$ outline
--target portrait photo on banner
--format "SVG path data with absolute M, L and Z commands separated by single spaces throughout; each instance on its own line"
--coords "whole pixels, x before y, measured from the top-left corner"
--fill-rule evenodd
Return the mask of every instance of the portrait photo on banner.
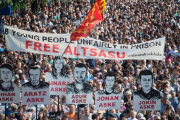
M 51 72 L 47 72 L 45 75 L 45 81 L 49 83 L 50 87 L 49 90 L 50 88 L 50 95 L 66 95 L 66 85 L 72 82 L 72 76 L 68 74 L 67 75 L 66 69 L 66 65 L 63 58 L 60 56 L 55 56 L 53 60 L 52 66 L 52 70 Z
M 82 63 L 79 63 L 75 65 L 73 72 L 74 78 L 75 80 L 76 81 L 71 83 L 66 86 L 66 103 L 69 104 L 90 104 L 92 103 L 93 95 L 93 88 L 90 84 L 86 83 L 85 84 L 85 80 L 87 76 L 87 71 L 88 73 L 86 65 Z
M 49 83 L 45 82 L 41 80 L 41 69 L 37 66 L 31 66 L 28 71 L 29 78 L 29 82 L 23 84 L 22 87 L 22 101 L 23 105 L 31 105 L 44 104 L 48 104 L 52 103 L 50 101 L 49 94 L 50 96 L 49 91 Z
M 135 92 L 134 90 L 133 97 L 133 102 L 138 104 L 134 104 L 134 109 L 137 110 L 160 110 L 161 108 L 161 100 L 162 96 L 160 92 L 160 91 L 157 90 L 152 87 L 154 81 L 153 80 L 153 73 L 149 70 L 142 70 L 139 74 L 139 75 L 140 80 L 141 88 L 136 90 Z
M 20 103 L 20 88 L 13 82 L 12 81 L 13 76 L 14 72 L 13 74 L 13 69 L 12 65 L 8 64 L 2 64 L 0 67 L 0 103 Z
M 95 101 L 95 109 L 98 110 L 102 110 L 115 109 L 119 109 L 120 107 L 120 102 L 118 101 L 121 101 L 121 96 L 114 85 L 114 84 L 116 80 L 115 74 L 114 71 L 111 71 L 107 72 L 107 73 L 105 77 L 105 88 L 101 90 L 97 91 L 96 90 Z

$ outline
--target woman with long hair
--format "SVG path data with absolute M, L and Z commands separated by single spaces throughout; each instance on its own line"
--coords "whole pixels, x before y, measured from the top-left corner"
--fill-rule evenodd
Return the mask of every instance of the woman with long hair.
M 59 76 L 64 77 L 68 77 L 68 75 L 67 75 L 65 67 L 63 58 L 60 56 L 56 56 L 53 61 L 52 70 L 52 76 L 57 79 L 58 77 Z
M 56 56 L 53 61 L 52 70 L 52 74 L 53 78 L 58 79 L 58 77 L 66 77 L 64 78 L 69 77 L 67 73 L 66 72 L 66 71 L 63 58 L 60 56 Z

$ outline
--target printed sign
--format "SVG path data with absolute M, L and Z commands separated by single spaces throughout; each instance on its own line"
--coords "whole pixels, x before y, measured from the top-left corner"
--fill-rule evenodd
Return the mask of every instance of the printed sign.
M 0 103 L 20 103 L 20 89 L 16 84 L 12 82 L 13 72 L 13 67 L 9 64 L 2 64 L 0 67 L 0 79 L 1 77 L 0 84 Z
M 64 57 L 76 58 L 97 59 L 95 58 L 104 59 L 135 59 L 139 60 L 140 59 L 147 59 L 162 60 L 164 55 L 165 37 L 150 41 L 132 45 L 113 44 L 106 42 L 102 41 L 91 38 L 83 38 L 77 41 L 70 41 L 70 34 L 57 34 L 39 33 L 22 30 L 15 28 L 7 26 L 4 26 L 5 37 L 6 39 L 7 44 L 7 48 L 8 50 L 32 52 L 33 53 L 45 54 L 49 55 L 60 56 L 64 53 Z
M 30 67 L 29 72 L 28 70 L 30 81 L 28 82 L 23 84 L 22 87 L 22 101 L 23 105 L 29 105 L 46 104 L 50 104 L 51 102 L 50 103 L 49 92 L 49 84 L 46 82 L 40 81 L 41 75 L 41 69 L 37 67 Z
M 46 82 L 48 82 L 50 86 L 50 95 L 66 95 L 66 85 L 72 82 L 72 76 L 67 74 L 66 71 L 63 58 L 59 56 L 56 56 L 53 61 L 52 68 L 52 72 L 50 72 L 45 74 L 45 78 Z
M 102 95 L 96 94 L 95 103 L 95 109 L 98 110 L 104 110 L 115 109 L 119 109 L 120 107 L 121 95 L 120 94 L 114 95 Z
M 66 104 L 91 104 L 93 99 L 93 87 L 89 84 L 85 83 L 85 79 L 87 75 L 87 69 L 86 65 L 82 63 L 78 63 L 74 68 L 73 72 L 75 80 L 75 82 L 71 83 L 66 86 Z
M 136 91 L 134 91 L 133 98 L 133 102 L 138 104 L 134 104 L 134 110 L 161 110 L 161 97 L 162 97 L 160 93 L 161 92 L 157 90 L 153 88 L 152 89 L 153 79 L 153 73 L 149 70 L 142 70 L 139 75 L 140 79 L 140 82 L 142 87 Z
M 121 101 L 121 97 L 119 96 L 121 96 L 116 90 L 114 86 L 115 81 L 116 81 L 115 77 L 115 73 L 112 71 L 110 71 L 106 74 L 105 79 L 105 85 L 106 87 L 102 90 L 96 91 L 95 106 L 96 106 L 95 109 L 98 110 L 102 110 L 115 109 L 119 109 L 120 107 L 120 102 L 118 101 Z

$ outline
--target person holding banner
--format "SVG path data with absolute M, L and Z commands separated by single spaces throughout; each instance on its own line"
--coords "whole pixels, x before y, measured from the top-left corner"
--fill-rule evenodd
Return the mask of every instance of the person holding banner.
M 68 84 L 66 88 L 66 94 L 81 94 L 79 93 L 86 94 L 90 94 L 94 91 L 93 90 L 92 86 L 86 83 L 85 84 L 85 79 L 87 75 L 87 68 L 85 64 L 81 63 L 78 64 L 77 63 L 74 69 L 73 73 L 75 80 L 75 82 Z
M 152 88 L 153 80 L 153 73 L 149 70 L 142 70 L 139 75 L 140 79 L 140 82 L 142 87 L 138 90 L 134 92 L 134 96 L 132 97 L 138 97 L 139 99 L 148 100 L 156 100 L 161 99 L 161 95 L 159 91 Z
M 106 86 L 103 90 L 97 91 L 97 95 L 109 95 L 112 94 L 110 95 L 117 94 L 118 94 L 118 92 L 114 87 L 115 77 L 115 73 L 112 71 L 111 71 L 107 73 L 105 78 L 105 82 Z

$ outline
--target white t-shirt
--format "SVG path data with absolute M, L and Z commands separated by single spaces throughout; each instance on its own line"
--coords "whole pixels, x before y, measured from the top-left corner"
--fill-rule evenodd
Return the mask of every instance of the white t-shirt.
M 131 119 L 132 118 L 128 118 L 128 120 L 139 120 L 137 118 Z

